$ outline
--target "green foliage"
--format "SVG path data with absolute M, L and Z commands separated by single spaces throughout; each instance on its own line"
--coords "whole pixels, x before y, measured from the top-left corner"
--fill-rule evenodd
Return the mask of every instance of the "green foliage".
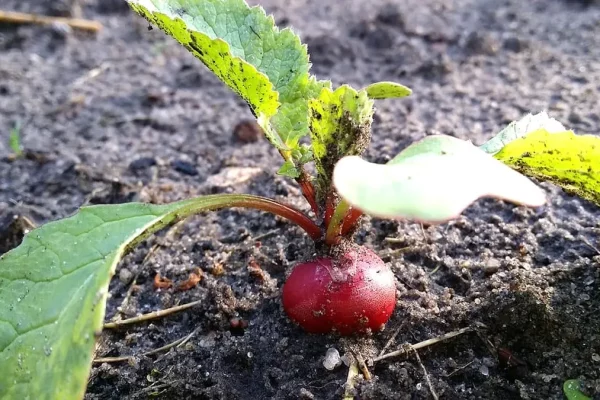
M 600 137 L 589 135 L 575 135 L 571 130 L 558 133 L 550 133 L 543 129 L 539 129 L 507 144 L 495 157 L 510 166 L 524 174 L 542 180 L 551 182 L 561 187 L 567 192 L 575 194 L 600 206 Z
M 563 391 L 568 400 L 593 400 L 585 395 L 580 391 L 580 385 L 578 380 L 572 379 L 564 382 L 563 387 Z
M 499 160 L 526 175 L 544 181 L 549 181 L 561 187 L 568 192 L 575 194 L 600 206 L 600 137 L 589 135 L 577 135 L 568 130 L 560 123 L 543 112 L 535 115 L 529 114 L 520 120 L 513 122 L 494 137 L 479 148 L 494 156 Z
M 481 149 L 490 154 L 494 155 L 504 148 L 506 145 L 515 140 L 523 137 L 534 131 L 541 129 L 554 133 L 558 132 L 562 132 L 566 130 L 562 124 L 553 118 L 549 117 L 544 111 L 534 115 L 529 114 L 517 121 L 512 122 L 491 139 L 487 142 L 480 146 Z
M 412 90 L 409 88 L 400 84 L 393 82 L 389 82 L 380 82 L 374 83 L 364 88 L 370 98 L 375 99 L 380 99 L 399 98 L 406 97 L 412 94 Z
M 318 94 L 321 88 L 330 86 L 330 82 L 318 82 L 308 72 L 310 66 L 306 49 L 297 36 L 289 29 L 280 30 L 274 26 L 273 18 L 266 16 L 261 7 L 250 7 L 242 0 L 127 0 L 133 9 L 173 37 L 199 59 L 226 84 L 246 101 L 256 116 L 270 142 L 285 154 L 286 159 L 291 159 L 293 150 L 298 148 L 299 139 L 308 133 L 308 100 Z
M 358 157 L 345 157 L 336 165 L 333 179 L 338 192 L 348 203 L 369 214 L 382 217 L 413 219 L 428 223 L 443 222 L 456 217 L 471 203 L 481 197 L 494 197 L 525 205 L 540 206 L 545 202 L 545 196 L 542 190 L 526 178 L 493 158 L 470 143 L 449 136 L 439 135 L 428 137 L 408 147 L 386 165 L 381 165 L 370 163 Z
M 20 126 L 18 123 L 10 130 L 9 139 L 9 145 L 15 156 L 19 157 L 23 154 L 21 143 L 21 137 Z
M 370 129 L 373 112 L 373 100 L 369 99 L 366 90 L 357 91 L 347 85 L 343 85 L 334 91 L 328 88 L 323 88 L 318 97 L 309 101 L 310 117 L 310 130 L 312 147 L 318 176 L 319 193 L 326 193 L 330 186 L 332 173 L 335 165 L 344 155 L 360 155 L 365 150 L 369 143 L 371 134 Z
M 27 234 L 21 245 L 0 257 L 0 399 L 82 399 L 85 390 L 96 339 L 102 329 L 109 282 L 124 252 L 154 232 L 173 222 L 198 212 L 239 205 L 247 205 L 258 198 L 253 196 L 235 195 L 213 195 L 183 201 L 168 205 L 154 205 L 135 203 L 85 207 L 72 217 L 47 224 Z

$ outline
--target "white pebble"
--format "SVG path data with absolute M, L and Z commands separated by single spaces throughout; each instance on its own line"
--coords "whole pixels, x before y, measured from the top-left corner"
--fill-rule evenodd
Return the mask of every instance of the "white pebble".
M 337 349 L 333 348 L 329 348 L 326 353 L 325 358 L 323 362 L 323 366 L 328 370 L 332 370 L 341 365 L 342 361 L 340 357 L 340 355 Z

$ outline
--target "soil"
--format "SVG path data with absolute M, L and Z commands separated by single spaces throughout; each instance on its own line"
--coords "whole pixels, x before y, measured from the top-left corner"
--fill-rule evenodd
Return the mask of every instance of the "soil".
M 480 200 L 451 224 L 423 227 L 414 223 L 369 220 L 357 234 L 357 240 L 379 252 L 397 275 L 398 306 L 385 330 L 368 337 L 348 338 L 305 334 L 285 317 L 280 302 L 280 289 L 293 264 L 311 256 L 315 249 L 300 229 L 270 215 L 254 211 L 230 210 L 198 216 L 145 242 L 121 262 L 111 285 L 106 319 L 123 318 L 197 300 L 202 303 L 189 310 L 147 323 L 102 333 L 97 357 L 134 356 L 127 362 L 94 364 L 85 399 L 341 399 L 348 370 L 344 365 L 330 371 L 322 366 L 327 348 L 358 352 L 366 359 L 465 327 L 478 329 L 419 351 L 421 366 L 413 353 L 367 364 L 374 378 L 357 382 L 355 399 L 432 399 L 426 374 L 439 399 L 563 399 L 562 384 L 566 379 L 579 378 L 585 393 L 600 399 L 600 299 L 599 208 L 544 183 L 550 202 L 541 210 L 523 209 L 492 200 Z M 2 252 L 16 244 L 30 221 L 38 224 L 69 215 L 83 204 L 140 201 L 165 202 L 205 193 L 246 192 L 274 197 L 308 210 L 295 184 L 275 174 L 281 160 L 265 139 L 240 139 L 235 126 L 252 117 L 246 106 L 183 49 L 157 29 L 151 30 L 119 0 L 88 0 L 81 4 L 82 16 L 100 21 L 105 28 L 97 35 L 55 27 L 0 25 L 0 129 L 6 133 L 19 122 L 25 157 L 12 159 L 5 133 L 0 143 L 0 235 Z M 308 44 L 315 74 L 359 87 L 380 80 L 397 80 L 414 89 L 412 98 L 377 103 L 372 143 L 365 157 L 382 163 L 414 140 L 433 133 L 444 133 L 481 143 L 514 118 L 543 109 L 579 133 L 600 133 L 600 5 L 593 1 L 533 0 L 386 0 L 358 1 L 266 0 L 262 3 L 280 25 L 292 25 Z M 65 15 L 71 8 L 67 1 L 3 0 L 2 9 Z M 176 289 L 197 267 L 203 271 L 200 284 L 184 292 Z M 186 345 L 151 355 L 142 354 L 194 333 Z M 155 274 L 174 280 L 175 287 L 154 289 Z M 137 275 L 130 302 L 120 306 Z

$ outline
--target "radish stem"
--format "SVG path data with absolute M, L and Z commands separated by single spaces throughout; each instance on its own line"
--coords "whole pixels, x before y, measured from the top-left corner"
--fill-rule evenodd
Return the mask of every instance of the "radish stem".
M 340 235 L 342 230 L 343 224 L 346 217 L 351 208 L 349 203 L 342 199 L 337 206 L 329 223 L 327 229 L 326 236 L 325 240 L 327 244 L 331 245 L 336 243 L 337 239 Z

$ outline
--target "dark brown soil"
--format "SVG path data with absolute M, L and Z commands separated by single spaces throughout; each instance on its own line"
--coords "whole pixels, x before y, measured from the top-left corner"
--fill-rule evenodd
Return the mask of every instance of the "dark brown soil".
M 153 238 L 123 260 L 111 285 L 107 319 L 114 318 L 135 275 L 139 276 L 124 318 L 200 299 L 201 305 L 170 317 L 103 334 L 97 356 L 133 355 L 131 362 L 95 364 L 85 399 L 341 399 L 348 369 L 344 365 L 330 372 L 321 365 L 328 347 L 359 351 L 367 360 L 379 354 L 393 335 L 388 351 L 471 325 L 480 330 L 419 351 L 421 360 L 440 399 L 563 399 L 562 384 L 567 378 L 580 378 L 587 394 L 600 397 L 600 255 L 593 247 L 598 247 L 600 209 L 544 184 L 552 201 L 543 210 L 532 211 L 485 199 L 473 206 L 457 221 L 423 230 L 416 224 L 375 220 L 366 223 L 356 239 L 379 252 L 397 274 L 398 306 L 386 330 L 365 339 L 307 335 L 287 320 L 280 305 L 280 289 L 293 264 L 312 255 L 314 248 L 299 229 L 275 217 L 252 211 L 230 210 L 191 218 L 169 234 Z M 265 140 L 238 140 L 233 135 L 236 125 L 252 116 L 243 104 L 183 48 L 133 14 L 118 0 L 88 0 L 82 5 L 83 16 L 103 22 L 105 29 L 97 35 L 65 31 L 57 27 L 0 25 L 0 130 L 6 132 L 19 122 L 26 156 L 12 161 L 5 133 L 0 145 L 0 212 L 2 248 L 17 243 L 24 225 L 14 222 L 13 214 L 41 223 L 67 216 L 84 203 L 115 203 L 135 200 L 165 202 L 199 194 L 238 191 L 270 196 L 307 208 L 293 183 L 274 174 L 281 160 Z M 415 89 L 413 98 L 378 103 L 368 159 L 383 162 L 414 140 L 437 131 L 480 143 L 506 124 L 527 112 L 545 110 L 581 134 L 600 132 L 600 6 L 594 1 L 529 0 L 384 0 L 362 1 L 265 0 L 263 4 L 281 25 L 293 25 L 308 44 L 316 75 L 360 86 L 379 80 L 397 80 Z M 373 380 L 357 384 L 357 399 L 431 399 L 425 376 L 413 353 L 369 365 Z M 38 0 L 3 0 L 1 9 L 60 14 L 68 12 L 68 4 Z M 156 273 L 180 283 L 198 266 L 205 276 L 192 290 L 154 289 L 153 280 Z M 140 355 L 196 331 L 185 346 L 150 356 Z M 162 245 L 145 261 L 152 245 Z M 502 348 L 500 361 L 492 349 Z

